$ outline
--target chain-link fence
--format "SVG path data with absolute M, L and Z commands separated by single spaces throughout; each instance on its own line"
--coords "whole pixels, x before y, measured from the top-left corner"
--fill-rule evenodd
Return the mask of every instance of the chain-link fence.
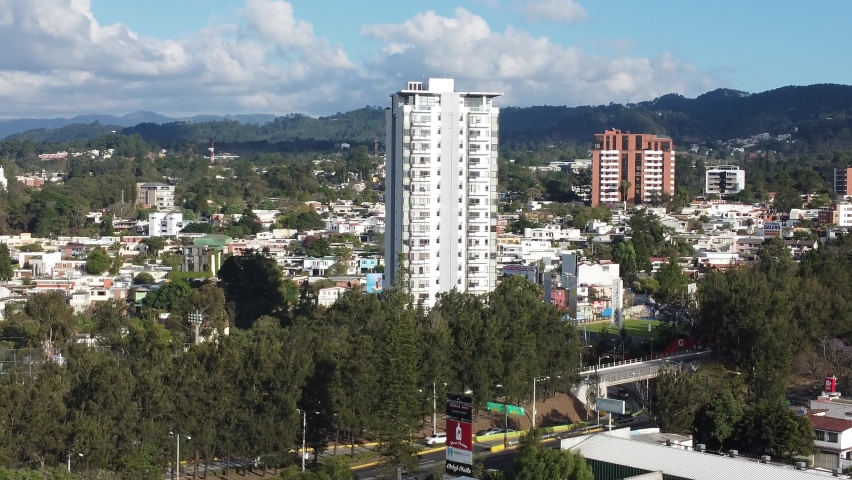
M 55 362 L 60 365 L 64 365 L 67 357 L 67 350 L 56 348 L 51 349 L 39 348 L 26 348 L 22 349 L 0 349 L 0 375 L 8 375 L 14 373 L 20 375 L 31 375 L 37 372 L 40 366 L 49 361 Z M 98 351 L 109 351 L 108 347 L 94 346 L 96 347 L 87 347 Z

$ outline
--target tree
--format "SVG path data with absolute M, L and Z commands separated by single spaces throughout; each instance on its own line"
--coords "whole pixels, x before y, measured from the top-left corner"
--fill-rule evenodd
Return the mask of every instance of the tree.
M 629 241 L 625 241 L 617 244 L 612 253 L 614 261 L 619 264 L 621 276 L 625 279 L 626 282 L 632 282 L 636 276 L 636 253 L 631 242 Z
M 725 445 L 726 441 L 733 436 L 739 423 L 743 416 L 741 401 L 727 388 L 721 388 L 713 393 L 708 404 L 700 408 L 695 417 L 695 424 L 696 440 L 709 445 L 714 445 L 720 448 Z
M 295 293 L 292 288 L 286 287 L 286 282 L 282 281 L 280 268 L 274 258 L 270 256 L 268 252 L 260 252 L 253 250 L 245 250 L 242 255 L 229 257 L 224 261 L 219 273 L 222 288 L 228 301 L 234 303 L 235 309 L 235 323 L 238 328 L 250 328 L 253 322 L 264 315 L 280 317 L 290 309 L 288 303 L 293 301 L 285 296 L 285 292 Z
M 776 195 L 773 204 L 773 210 L 782 213 L 788 213 L 792 209 L 797 208 L 801 208 L 804 203 L 799 193 L 791 188 L 785 188 L 780 188 Z
M 661 266 L 655 276 L 659 286 L 654 298 L 659 304 L 664 305 L 669 303 L 678 296 L 684 296 L 686 293 L 686 289 L 688 282 L 688 278 L 683 272 L 676 257 L 670 257 L 667 263 Z
M 664 366 L 659 369 L 657 380 L 656 398 L 654 403 L 658 421 L 663 431 L 674 433 L 688 434 L 692 433 L 695 414 L 704 402 L 705 390 L 698 376 L 689 372 L 681 370 L 672 366 Z
M 109 271 L 109 275 L 118 275 L 125 262 L 124 257 L 117 253 L 111 260 Z
M 180 299 L 190 294 L 192 289 L 187 281 L 173 281 L 167 283 L 157 290 L 148 293 L 144 299 L 144 304 L 152 308 L 165 311 L 170 311 L 175 303 Z
M 541 435 L 539 431 L 533 430 L 523 438 L 521 446 L 513 462 L 513 479 L 518 480 L 562 479 L 569 480 L 594 480 L 594 474 L 591 468 L 580 454 L 568 450 L 552 449 L 541 444 Z
M 755 453 L 765 453 L 784 458 L 790 458 L 794 456 L 807 456 L 814 452 L 815 431 L 812 424 L 806 416 L 799 415 L 785 406 L 780 401 L 768 399 L 744 408 L 742 419 L 738 425 L 736 435 L 737 443 Z
M 619 187 L 622 193 L 622 201 L 626 202 L 628 197 L 628 192 L 631 186 L 632 186 L 631 182 L 625 179 L 620 182 Z
M 100 275 L 109 269 L 112 263 L 112 259 L 108 255 L 102 248 L 95 248 L 88 254 L 86 261 L 86 272 L 92 275 Z
M 145 245 L 149 250 L 149 254 L 155 257 L 159 251 L 165 248 L 166 242 L 164 238 L 160 237 L 147 237 L 142 239 L 141 243 Z
M 416 313 L 412 307 L 407 290 L 395 284 L 382 301 L 382 310 L 384 317 L 383 333 L 378 342 L 379 377 L 377 394 L 379 407 L 376 417 L 380 443 L 377 449 L 383 459 L 384 465 L 395 472 L 397 480 L 401 480 L 403 472 L 410 472 L 416 470 L 418 463 L 415 446 L 409 441 L 412 433 L 418 426 L 421 412 L 418 398 L 417 331 Z
M 148 285 L 156 283 L 155 279 L 151 274 L 146 272 L 143 272 L 136 275 L 133 279 L 133 283 L 139 285 Z
M 11 280 L 14 275 L 14 271 L 12 266 L 10 253 L 8 248 L 6 244 L 2 243 L 0 246 L 0 280 L 7 281 Z

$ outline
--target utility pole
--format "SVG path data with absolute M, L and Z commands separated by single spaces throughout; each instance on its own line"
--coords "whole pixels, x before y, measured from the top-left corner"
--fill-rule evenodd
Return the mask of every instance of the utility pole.
M 305 410 L 302 412 L 303 416 L 303 432 L 301 457 L 301 470 L 304 475 L 305 469 L 305 464 L 306 442 L 306 417 L 307 411 Z

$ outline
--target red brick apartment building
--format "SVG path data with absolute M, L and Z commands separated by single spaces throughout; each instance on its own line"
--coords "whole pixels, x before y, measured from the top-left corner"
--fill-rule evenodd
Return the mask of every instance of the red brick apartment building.
M 657 195 L 665 193 L 675 194 L 675 153 L 672 139 L 649 134 L 635 134 L 618 130 L 607 130 L 602 134 L 595 135 L 592 157 L 592 205 L 617 203 L 625 200 L 630 203 L 642 203 Z M 626 191 L 621 187 L 624 179 L 630 184 Z

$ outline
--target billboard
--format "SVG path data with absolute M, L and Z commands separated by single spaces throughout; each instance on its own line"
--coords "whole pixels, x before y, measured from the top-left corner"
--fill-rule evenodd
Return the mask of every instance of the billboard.
M 603 411 L 618 414 L 625 414 L 625 402 L 621 400 L 609 399 L 600 397 L 596 399 L 596 409 L 599 411 Z
M 513 275 L 523 275 L 529 281 L 533 283 L 538 283 L 538 268 L 534 265 L 526 265 L 510 264 L 503 267 L 503 272 L 504 276 Z
M 379 273 L 371 273 L 366 275 L 365 293 L 380 293 L 383 291 L 382 280 L 383 274 Z
M 782 222 L 765 222 L 763 226 L 763 237 L 780 237 L 782 232 Z
M 471 396 L 452 394 L 448 393 L 446 399 L 446 447 L 446 453 L 445 472 L 450 476 L 455 477 L 463 475 L 468 476 L 472 475 L 473 428 L 472 423 L 472 400 Z
M 446 418 L 460 422 L 472 423 L 472 398 L 464 395 L 451 394 L 447 394 L 446 405 Z
M 446 422 L 446 433 L 447 437 L 446 442 L 447 448 L 451 447 L 460 450 L 473 451 L 473 445 L 472 424 L 448 419 Z
M 454 448 L 455 447 L 447 447 L 446 452 L 446 460 L 467 465 L 472 465 L 472 451 Z

